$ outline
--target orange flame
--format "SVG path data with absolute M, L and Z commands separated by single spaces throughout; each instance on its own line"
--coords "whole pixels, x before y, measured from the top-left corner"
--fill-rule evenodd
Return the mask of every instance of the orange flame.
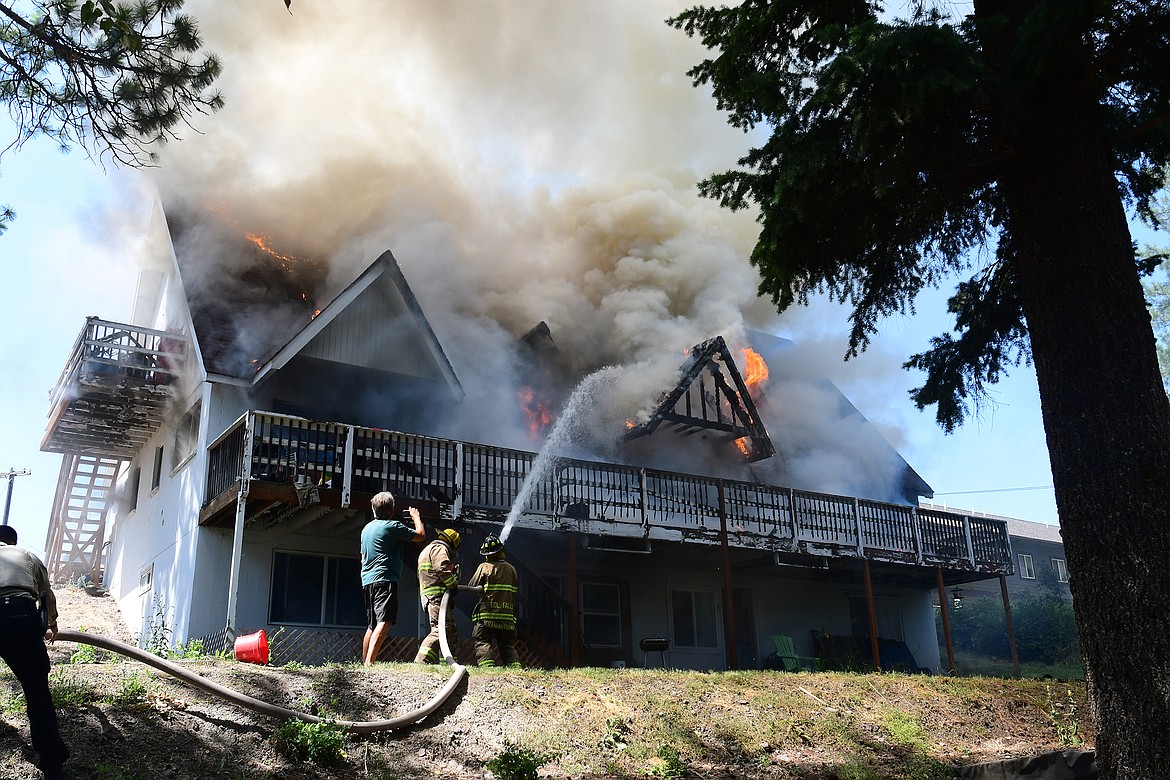
M 529 436 L 534 441 L 538 440 L 541 432 L 553 422 L 554 417 L 547 405 L 535 399 L 535 391 L 529 385 L 518 391 L 518 397 L 521 403 L 521 408 L 527 420 Z
M 635 424 L 633 420 L 627 419 L 625 423 L 627 429 L 631 429 L 635 427 Z
M 743 455 L 746 457 L 750 456 L 750 449 L 748 445 L 749 441 L 749 437 L 745 436 L 737 439 L 734 442 Z
M 746 385 L 750 388 L 755 386 L 767 380 L 769 376 L 769 370 L 764 360 L 760 354 L 749 348 L 744 348 L 744 365 L 745 367 L 744 378 Z
M 297 258 L 280 254 L 271 248 L 268 238 L 257 233 L 246 232 L 244 237 L 262 251 L 280 262 L 282 268 L 289 270 L 289 263 L 294 263 Z

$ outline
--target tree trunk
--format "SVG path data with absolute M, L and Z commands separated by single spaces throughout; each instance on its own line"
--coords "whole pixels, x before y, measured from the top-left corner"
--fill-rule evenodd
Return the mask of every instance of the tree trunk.
M 1030 334 L 1076 615 L 1097 735 L 1098 761 L 1103 779 L 1140 780 L 1166 776 L 1170 766 L 1170 404 L 1160 381 L 1154 339 L 1105 133 L 1103 114 L 1087 51 L 1060 58 L 1031 93 L 1017 96 L 1026 108 L 1002 137 L 1016 152 L 1000 182 L 1006 210 L 1005 237 L 1018 248 L 1020 295 Z

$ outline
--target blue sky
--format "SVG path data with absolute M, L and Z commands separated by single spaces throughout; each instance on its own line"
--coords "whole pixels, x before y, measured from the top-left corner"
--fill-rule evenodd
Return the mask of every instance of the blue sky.
M 232 6 L 229 13 L 211 0 L 191 0 L 187 7 L 199 20 L 208 43 L 224 59 L 226 108 L 173 147 L 164 174 L 180 170 L 193 187 L 220 187 L 228 197 L 258 183 L 275 209 L 287 208 L 296 194 L 316 194 L 311 206 L 329 224 L 358 224 L 369 216 L 339 209 L 335 191 L 352 191 L 354 181 L 382 185 L 394 216 L 481 200 L 499 208 L 498 223 L 523 223 L 526 209 L 549 208 L 559 186 L 604 181 L 632 172 L 657 177 L 682 191 L 698 178 L 731 165 L 746 145 L 684 74 L 703 52 L 661 21 L 687 4 L 678 0 L 577 4 L 552 12 L 539 1 L 469 4 L 455 19 L 430 4 L 404 5 L 365 1 L 363 13 L 337 14 L 322 5 L 297 3 L 291 16 L 280 3 Z M 46 421 L 48 395 L 88 314 L 128 321 L 137 277 L 134 253 L 148 220 L 140 172 L 101 168 L 78 150 L 64 156 L 42 139 L 0 158 L 0 201 L 17 211 L 17 219 L 0 241 L 4 296 L 0 386 L 0 467 L 33 470 L 15 481 L 10 518 L 31 548 L 42 552 L 61 457 L 38 452 Z M 844 311 L 824 301 L 783 318 L 779 334 L 821 347 L 818 365 L 935 489 L 937 504 L 1050 523 L 1057 520 L 1035 376 L 1021 366 L 991 390 L 990 403 L 950 437 L 933 422 L 933 410 L 916 411 L 906 393 L 921 380 L 900 365 L 948 327 L 945 290 L 924 294 L 915 317 L 892 317 L 862 357 L 842 363 L 847 326 Z M 450 224 L 451 244 L 500 241 L 462 227 L 494 224 L 480 214 Z M 508 186 L 526 190 L 508 202 L 490 200 Z M 0 146 L 13 137 L 10 123 L 0 117 Z M 415 255 L 423 243 L 416 234 L 402 234 Z M 319 183 L 345 180 L 346 188 L 332 190 Z M 391 243 L 399 258 L 411 253 Z

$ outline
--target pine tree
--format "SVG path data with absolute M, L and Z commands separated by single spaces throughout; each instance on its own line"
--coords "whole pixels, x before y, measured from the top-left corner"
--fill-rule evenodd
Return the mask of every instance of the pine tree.
M 709 85 L 730 122 L 763 140 L 731 170 L 703 181 L 701 191 L 731 208 L 758 207 L 761 232 L 751 258 L 763 277 L 761 289 L 781 310 L 822 290 L 852 306 L 850 356 L 865 348 L 885 315 L 910 310 L 921 289 L 958 278 L 949 306 L 956 325 L 906 364 L 927 374 L 912 396 L 919 408 L 935 404 L 940 425 L 953 431 L 1001 374 L 1025 360 L 1035 365 L 1078 626 L 1095 718 L 1102 777 L 1135 780 L 1164 774 L 1170 721 L 1170 476 L 1170 404 L 1163 389 L 1140 277 L 1152 266 L 1136 256 L 1127 220 L 1127 204 L 1148 219 L 1170 154 L 1170 10 L 1167 3 L 1090 0 L 977 0 L 971 5 L 909 3 L 909 17 L 897 20 L 864 0 L 747 0 L 735 8 L 694 7 L 669 21 L 715 52 L 690 72 L 698 85 Z
M 218 110 L 224 101 L 212 87 L 222 67 L 214 55 L 198 56 L 202 45 L 195 22 L 181 12 L 183 0 L 138 0 L 129 3 L 112 0 L 35 0 L 20 5 L 0 0 L 0 102 L 6 104 L 17 127 L 16 136 L 0 151 L 0 155 L 38 136 L 49 136 L 65 151 L 76 144 L 120 164 L 141 165 L 154 161 L 158 146 L 175 138 L 179 125 L 188 123 L 194 114 Z M 13 216 L 11 211 L 0 207 L 0 234 Z

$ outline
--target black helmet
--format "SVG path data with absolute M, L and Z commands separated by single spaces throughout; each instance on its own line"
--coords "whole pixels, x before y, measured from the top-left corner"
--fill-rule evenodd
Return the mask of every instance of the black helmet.
M 503 551 L 504 547 L 500 539 L 495 534 L 488 534 L 479 550 L 480 554 L 486 556 L 495 553 Z

